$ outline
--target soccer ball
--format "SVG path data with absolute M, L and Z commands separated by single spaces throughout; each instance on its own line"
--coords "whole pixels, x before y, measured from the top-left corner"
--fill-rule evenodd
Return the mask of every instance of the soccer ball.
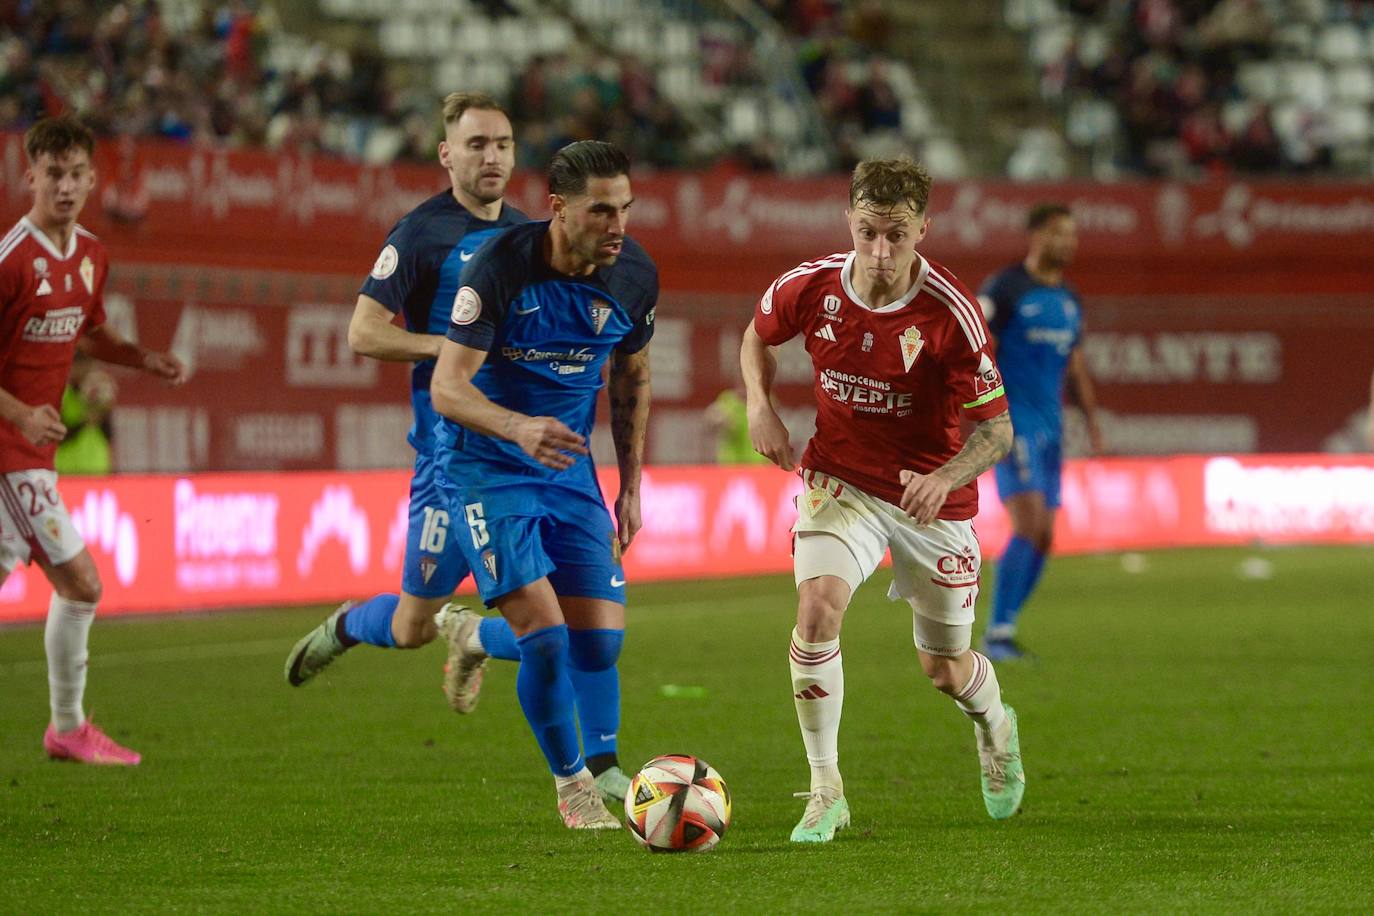
M 729 825 L 731 817 L 731 800 L 728 788 L 718 772 L 704 761 L 689 755 L 666 755 L 655 758 L 644 765 L 633 778 L 625 800 L 626 822 L 631 833 L 640 844 L 655 852 L 704 851 L 714 848 Z

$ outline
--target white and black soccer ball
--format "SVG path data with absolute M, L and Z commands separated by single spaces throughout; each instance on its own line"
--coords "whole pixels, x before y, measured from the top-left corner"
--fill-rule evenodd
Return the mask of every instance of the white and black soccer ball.
M 640 844 L 655 852 L 705 851 L 714 848 L 728 827 L 731 819 L 731 797 L 725 782 L 717 771 L 704 761 L 689 755 L 666 755 L 657 757 L 645 764 L 633 778 L 625 800 L 626 823 L 631 833 Z

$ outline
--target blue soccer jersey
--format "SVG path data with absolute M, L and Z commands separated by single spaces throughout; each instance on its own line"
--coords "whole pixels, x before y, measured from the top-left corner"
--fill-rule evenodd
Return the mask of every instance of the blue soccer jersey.
M 450 307 L 435 297 L 446 264 L 455 269 L 468 261 L 485 240 L 511 226 L 529 221 L 521 211 L 504 204 L 497 221 L 479 220 L 446 191 L 423 202 L 394 226 L 373 269 L 359 291 L 404 317 L 405 327 L 414 333 L 444 334 L 448 326 Z M 429 389 L 435 361 L 427 360 L 416 363 L 412 371 L 411 394 L 414 421 L 408 440 L 417 451 L 411 484 L 406 550 L 401 584 L 404 592 L 428 599 L 450 595 L 469 571 L 458 545 L 450 535 L 447 502 L 436 487 L 434 461 L 434 429 L 437 417 L 433 409 Z
M 980 297 L 990 300 L 994 307 L 988 325 L 997 342 L 997 362 L 1002 374 L 1014 427 L 1018 433 L 1035 429 L 1057 439 L 1062 427 L 1062 406 L 1064 383 L 1070 354 L 1079 341 L 1082 329 L 1081 309 L 1077 294 L 1068 285 L 1048 286 L 1034 279 L 1022 264 L 1017 264 L 991 277 L 980 292 Z
M 444 334 L 448 328 L 451 300 L 440 304 L 435 295 L 445 263 L 462 266 L 486 240 L 506 228 L 529 221 L 527 215 L 505 203 L 496 221 L 478 219 L 455 199 L 451 191 L 442 192 L 420 204 L 393 227 L 374 267 L 359 291 L 404 317 L 406 330 L 416 333 Z M 408 438 L 418 453 L 431 453 L 433 431 L 437 417 L 432 408 L 429 389 L 435 361 L 427 360 L 416 363 L 412 372 L 411 395 L 415 421 Z
M 555 272 L 543 257 L 549 223 L 531 222 L 490 239 L 461 271 L 445 266 L 436 295 L 452 307 L 448 339 L 489 354 L 472 382 L 492 402 L 524 414 L 555 417 L 584 437 L 590 437 L 605 365 L 614 350 L 626 355 L 641 350 L 651 340 L 658 289 L 657 269 L 643 248 L 627 237 L 617 263 L 581 278 Z M 561 472 L 541 465 L 512 442 L 479 434 L 441 416 L 436 431 L 441 485 L 450 501 L 450 515 L 470 528 L 462 548 L 486 601 L 547 575 L 558 594 L 597 597 L 623 602 L 624 577 L 614 545 L 615 533 L 588 455 Z

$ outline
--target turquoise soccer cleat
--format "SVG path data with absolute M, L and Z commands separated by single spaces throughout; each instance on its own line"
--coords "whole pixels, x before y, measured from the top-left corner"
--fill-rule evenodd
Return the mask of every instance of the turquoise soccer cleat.
M 850 825 L 850 811 L 846 800 L 838 789 L 823 787 L 806 793 L 796 793 L 794 797 L 807 797 L 808 801 L 804 814 L 792 832 L 790 838 L 793 843 L 822 843 L 832 841 L 836 832 Z
M 986 809 L 991 817 L 998 820 L 1010 818 L 1019 808 L 1025 790 L 1025 779 L 1019 744 L 1019 732 L 1016 714 L 1013 708 L 1004 703 L 1004 709 L 1010 724 L 1010 734 L 1005 749 L 999 752 L 994 748 L 985 748 L 979 742 L 979 751 L 982 791 Z

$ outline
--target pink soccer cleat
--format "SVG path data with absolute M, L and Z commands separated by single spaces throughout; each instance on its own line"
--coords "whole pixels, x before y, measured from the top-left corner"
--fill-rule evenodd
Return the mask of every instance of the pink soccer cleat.
M 43 742 L 45 750 L 50 758 L 99 765 L 135 766 L 141 762 L 141 754 L 117 744 L 88 718 L 80 727 L 67 732 L 57 732 L 51 723 L 45 732 Z

